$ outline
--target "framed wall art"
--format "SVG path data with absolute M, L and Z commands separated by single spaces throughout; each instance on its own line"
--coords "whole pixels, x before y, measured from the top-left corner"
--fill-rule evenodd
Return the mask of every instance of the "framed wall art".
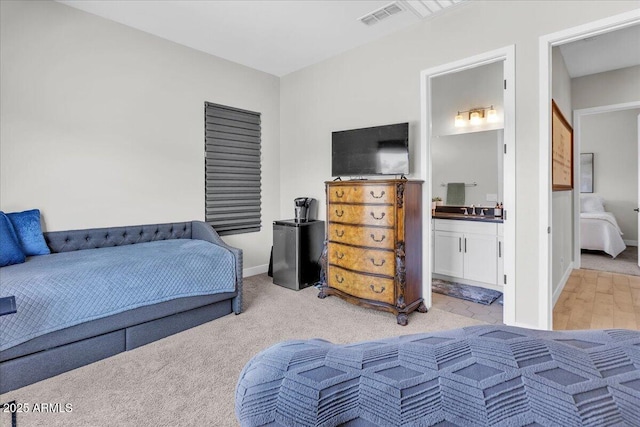
M 556 103 L 552 99 L 552 191 L 565 191 L 573 189 L 573 141 L 572 128 L 561 112 Z

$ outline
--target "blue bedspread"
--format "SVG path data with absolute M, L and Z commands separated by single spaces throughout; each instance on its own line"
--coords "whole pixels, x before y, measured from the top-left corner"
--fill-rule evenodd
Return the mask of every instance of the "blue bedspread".
M 360 427 L 389 426 L 640 426 L 640 331 L 619 330 L 565 331 L 554 332 L 495 325 L 489 325 L 389 338 L 355 344 L 337 345 L 322 340 L 290 341 L 278 344 L 256 355 L 243 369 L 236 390 L 236 414 L 242 426 L 339 426 Z
M 4 350 L 44 334 L 128 310 L 177 298 L 235 291 L 235 262 L 231 252 L 221 247 L 202 240 L 174 239 L 123 246 L 84 250 L 31 257 L 26 263 L 0 268 L 0 296 L 16 295 L 17 313 L 0 317 L 0 350 Z

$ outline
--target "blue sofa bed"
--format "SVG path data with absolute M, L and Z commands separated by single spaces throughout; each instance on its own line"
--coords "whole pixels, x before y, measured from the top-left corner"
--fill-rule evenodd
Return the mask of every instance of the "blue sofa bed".
M 159 339 L 234 312 L 238 315 L 242 310 L 242 251 L 225 244 L 211 227 L 203 222 L 189 222 L 52 232 L 43 234 L 52 254 L 29 257 L 25 263 L 1 267 L 0 272 L 0 296 L 15 296 L 17 312 L 0 317 L 0 392 L 4 393 Z
M 553 332 L 503 326 L 476 326 L 428 334 L 420 334 L 345 345 L 335 345 L 323 340 L 290 341 L 278 344 L 255 356 L 245 367 L 240 376 L 236 391 L 236 413 L 241 426 L 390 426 L 640 426 L 640 331 L 622 330 L 567 331 Z

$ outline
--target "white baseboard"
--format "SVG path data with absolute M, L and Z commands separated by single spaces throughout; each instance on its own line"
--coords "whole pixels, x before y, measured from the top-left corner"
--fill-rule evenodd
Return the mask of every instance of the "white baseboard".
M 512 323 L 507 326 L 511 326 L 525 328 L 530 329 L 541 330 L 543 329 L 536 325 L 533 325 L 516 322 L 514 322 Z
M 638 240 L 623 240 L 626 245 L 629 246 L 638 246 Z
M 243 270 L 243 277 L 248 277 L 260 274 L 267 273 L 268 271 L 268 264 L 263 264 L 265 265 L 254 266 L 256 267 L 247 268 Z
M 552 297 L 552 307 L 554 307 L 562 292 L 574 268 L 574 265 L 572 261 L 568 266 L 568 267 L 560 281 Z

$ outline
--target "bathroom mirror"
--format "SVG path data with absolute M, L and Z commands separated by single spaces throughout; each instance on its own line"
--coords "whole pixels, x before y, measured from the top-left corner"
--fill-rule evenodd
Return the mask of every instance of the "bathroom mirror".
M 496 62 L 437 77 L 432 80 L 432 130 L 431 151 L 432 193 L 433 197 L 440 197 L 445 204 L 453 205 L 480 206 L 495 207 L 496 203 L 502 201 L 504 112 L 503 62 Z M 465 187 L 453 186 L 451 193 L 463 193 L 464 200 L 447 201 L 447 187 L 448 183 L 463 183 Z M 472 114 L 479 111 L 479 116 L 475 123 L 472 119 Z
M 503 177 L 502 162 L 503 130 L 498 130 L 437 137 L 432 140 L 431 150 L 432 168 L 432 196 L 441 198 L 445 205 L 469 205 L 494 207 L 496 203 L 502 201 L 502 181 L 499 177 Z M 464 183 L 464 203 L 451 203 L 447 198 L 448 183 Z

